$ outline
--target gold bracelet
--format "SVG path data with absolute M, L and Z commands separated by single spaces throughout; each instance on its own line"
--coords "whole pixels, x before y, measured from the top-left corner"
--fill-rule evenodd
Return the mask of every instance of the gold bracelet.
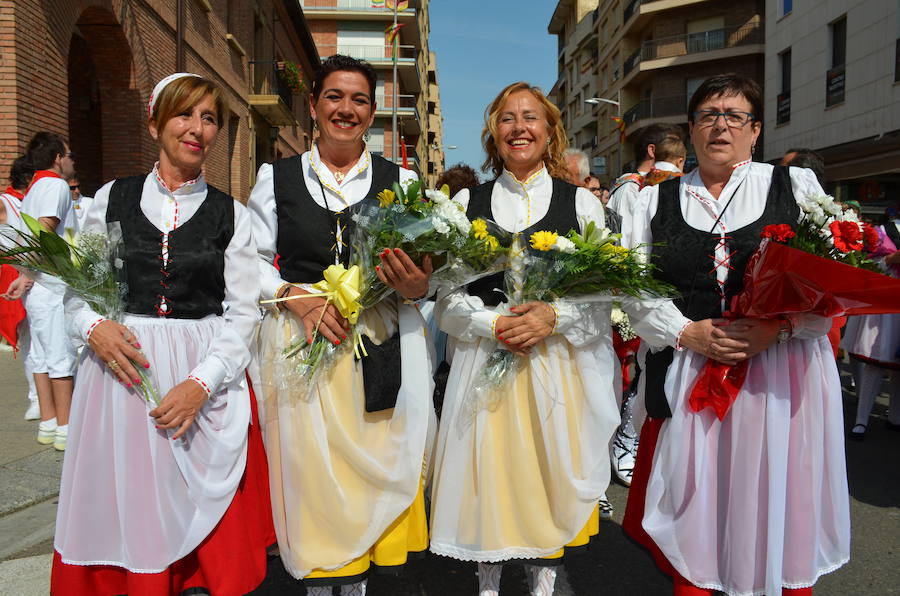
M 551 334 L 555 333 L 558 325 L 559 319 L 559 312 L 556 306 L 552 303 L 548 303 L 553 310 L 555 315 L 555 317 L 553 327 Z

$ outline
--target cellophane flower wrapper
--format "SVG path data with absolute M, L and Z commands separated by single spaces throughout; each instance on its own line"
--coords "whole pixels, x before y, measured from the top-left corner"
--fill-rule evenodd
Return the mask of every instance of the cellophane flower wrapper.
M 674 289 L 650 276 L 652 268 L 636 251 L 619 246 L 620 236 L 589 222 L 583 234 L 572 229 L 565 237 L 551 234 L 537 238 L 533 235 L 526 247 L 518 237 L 512 253 L 521 252 L 521 267 L 507 268 L 504 280 L 506 304 L 500 315 L 513 315 L 510 307 L 534 301 L 552 302 L 564 298 L 587 316 L 593 303 L 614 301 L 624 295 L 637 297 L 668 296 L 674 294 Z M 509 389 L 511 381 L 521 365 L 521 358 L 499 344 L 474 379 L 462 410 L 464 415 L 459 418 L 464 427 L 472 422 L 481 409 L 492 409 Z
M 749 260 L 743 278 L 743 290 L 733 297 L 729 309 L 724 316 L 730 319 L 745 318 L 772 319 L 793 315 L 810 314 L 827 318 L 849 315 L 900 313 L 900 280 L 878 272 L 877 267 L 866 257 L 866 251 L 875 252 L 878 248 L 863 238 L 867 228 L 850 212 L 832 215 L 836 211 L 826 195 L 798 202 L 806 214 L 797 225 L 784 228 L 783 234 L 762 238 L 759 248 Z M 733 366 L 707 359 L 689 396 L 689 405 L 696 413 L 707 407 L 712 408 L 720 420 L 724 419 L 744 383 L 748 366 L 747 360 Z M 830 232 L 831 224 L 837 221 L 859 225 L 859 238 L 854 240 L 856 248 L 845 251 L 838 248 Z
M 119 222 L 107 223 L 107 234 L 83 233 L 73 236 L 68 230 L 66 239 L 44 229 L 37 221 L 26 214 L 22 214 L 27 230 L 8 230 L 4 232 L 13 247 L 0 250 L 0 262 L 24 268 L 41 275 L 51 276 L 66 284 L 68 290 L 86 302 L 92 310 L 102 317 L 119 322 L 123 321 L 125 298 L 127 293 L 122 232 Z M 149 405 L 156 406 L 160 403 L 160 395 L 151 373 L 132 360 L 133 366 L 142 382 L 134 386 Z

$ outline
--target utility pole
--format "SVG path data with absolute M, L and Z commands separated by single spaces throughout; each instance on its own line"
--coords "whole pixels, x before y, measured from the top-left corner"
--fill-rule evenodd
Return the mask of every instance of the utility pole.
M 395 164 L 399 155 L 398 148 L 398 132 L 397 128 L 398 120 L 398 112 L 397 107 L 398 97 L 398 75 L 399 31 L 397 30 L 398 18 L 398 10 L 399 0 L 393 0 L 393 28 L 394 38 L 392 52 L 393 57 L 392 92 L 392 160 Z

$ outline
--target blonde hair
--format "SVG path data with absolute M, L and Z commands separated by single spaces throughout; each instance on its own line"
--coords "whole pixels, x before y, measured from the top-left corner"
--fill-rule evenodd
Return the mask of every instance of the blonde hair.
M 664 161 L 671 162 L 679 158 L 686 158 L 687 150 L 683 141 L 679 138 L 672 136 L 667 136 L 660 142 L 656 144 L 654 153 L 655 161 Z
M 224 93 L 217 84 L 205 78 L 190 76 L 174 80 L 163 88 L 155 102 L 149 119 L 154 122 L 160 131 L 170 119 L 199 104 L 207 95 L 211 96 L 216 108 L 217 124 L 221 127 L 225 109 Z
M 545 97 L 540 89 L 525 82 L 516 82 L 503 89 L 500 93 L 485 110 L 485 123 L 481 137 L 483 146 L 487 157 L 481 168 L 485 171 L 491 170 L 496 178 L 502 173 L 504 165 L 499 153 L 496 142 L 500 114 L 509 96 L 520 91 L 529 91 L 543 107 L 547 123 L 550 142 L 547 147 L 544 159 L 545 166 L 552 177 L 564 180 L 568 180 L 568 174 L 563 154 L 569 145 L 563 128 L 559 109 Z

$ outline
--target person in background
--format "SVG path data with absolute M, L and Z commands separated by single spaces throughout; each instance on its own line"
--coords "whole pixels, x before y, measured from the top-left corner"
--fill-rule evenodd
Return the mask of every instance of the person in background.
M 471 167 L 465 164 L 460 163 L 444 171 L 440 176 L 435 184 L 435 188 L 439 189 L 446 184 L 449 189 L 451 197 L 455 196 L 458 192 L 464 188 L 471 188 L 481 183 L 475 170 Z
M 680 177 L 683 173 L 683 168 L 687 154 L 687 148 L 682 139 L 675 137 L 667 137 L 655 146 L 656 160 L 652 169 L 644 176 L 643 186 L 652 186 L 674 177 Z
M 860 441 L 865 438 L 870 415 L 877 395 L 880 391 L 884 374 L 888 374 L 889 410 L 887 425 L 890 430 L 900 431 L 900 314 L 850 316 L 841 345 L 850 355 L 855 366 L 854 375 L 858 403 L 855 421 L 847 436 L 852 440 Z M 882 267 L 885 274 L 900 278 L 900 212 L 896 206 L 886 209 L 884 223 L 876 229 L 880 237 L 880 248 L 870 256 Z
M 611 190 L 611 195 L 608 207 L 624 217 L 629 211 L 643 185 L 643 178 L 653 167 L 656 161 L 656 146 L 669 137 L 680 140 L 684 143 L 684 134 L 680 126 L 671 124 L 655 123 L 639 129 L 634 135 L 632 141 L 636 171 L 621 175 L 615 182 Z
M 35 172 L 24 155 L 13 161 L 10 172 L 9 185 L 0 197 L 0 225 L 4 224 L 14 229 L 21 229 L 22 223 L 20 213 L 24 194 Z M 24 416 L 25 420 L 40 420 L 40 410 L 33 372 L 35 363 L 27 318 L 25 315 L 20 321 L 16 330 L 17 340 L 16 346 L 23 354 L 23 366 L 29 389 L 28 395 L 29 405 Z M 3 265 L 5 283 L 0 289 L 0 296 L 10 302 L 21 304 L 21 297 L 13 297 L 8 294 L 10 283 L 20 274 L 10 265 Z M 22 316 L 22 311 L 11 305 L 9 309 L 17 317 Z M 0 240 L 6 246 L 11 246 L 11 241 L 3 235 Z
M 586 187 L 590 177 L 590 161 L 587 153 L 579 149 L 569 147 L 564 152 L 564 158 L 568 175 L 568 182 L 579 187 Z
M 90 206 L 93 201 L 93 197 L 89 197 L 85 196 L 81 193 L 79 180 L 77 174 L 69 181 L 69 186 L 72 198 L 72 203 L 75 226 L 69 226 L 81 229 Z
M 207 183 L 202 169 L 214 146 L 227 110 L 222 89 L 210 80 L 190 73 L 175 73 L 158 82 L 149 99 L 147 129 L 158 145 L 158 160 L 149 173 L 115 180 L 101 187 L 85 219 L 85 231 L 106 236 L 109 224 L 119 224 L 126 285 L 122 322 L 105 319 L 72 292 L 64 298 L 71 328 L 87 344 L 79 365 L 72 411 L 72 441 L 63 463 L 50 589 L 55 596 L 208 594 L 238 596 L 252 591 L 266 578 L 266 548 L 274 541 L 264 453 L 255 399 L 245 372 L 251 360 L 250 344 L 260 315 L 257 304 L 258 269 L 249 213 L 241 203 Z M 159 391 L 160 404 L 149 404 L 133 385 L 140 382 L 136 367 L 143 366 Z
M 56 450 L 65 450 L 67 442 L 68 422 L 76 363 L 76 351 L 67 334 L 62 293 L 39 282 L 33 284 L 23 301 L 27 314 L 34 357 L 34 374 L 41 415 L 37 439 L 40 444 L 52 444 Z M 62 236 L 71 213 L 71 196 L 67 181 L 75 174 L 74 157 L 65 139 L 57 133 L 39 132 L 30 140 L 25 156 L 36 171 L 26 192 L 21 211 L 35 218 L 47 230 Z M 9 294 L 13 295 L 19 290 L 12 287 L 17 283 L 28 284 L 30 280 L 24 273 L 10 285 Z
M 815 175 L 821 187 L 825 188 L 825 164 L 824 160 L 820 154 L 813 150 L 808 148 L 790 148 L 785 154 L 779 164 L 811 169 Z

